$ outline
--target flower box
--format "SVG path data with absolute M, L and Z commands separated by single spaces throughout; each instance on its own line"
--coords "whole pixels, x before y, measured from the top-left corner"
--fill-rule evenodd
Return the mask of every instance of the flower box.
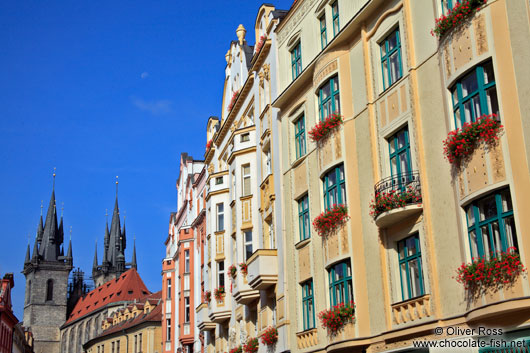
M 447 15 L 443 15 L 435 20 L 435 28 L 431 30 L 431 34 L 438 37 L 440 40 L 447 32 L 463 23 L 469 18 L 485 4 L 488 0 L 468 0 L 461 3 L 457 2 L 452 9 L 448 11 Z
M 207 142 L 206 147 L 206 151 L 209 151 L 213 144 L 213 140 L 211 139 Z
M 409 184 L 404 190 L 395 189 L 391 189 L 387 191 L 380 192 L 376 192 L 375 195 L 370 204 L 370 214 L 374 220 L 381 214 L 388 211 L 401 207 L 404 207 L 411 204 L 421 203 L 422 201 L 421 191 L 417 188 Z
M 308 132 L 309 136 L 312 141 L 317 143 L 324 140 L 337 128 L 343 123 L 343 119 L 342 115 L 336 114 L 331 114 L 326 118 L 322 121 L 320 121 Z
M 503 130 L 503 127 L 497 119 L 497 115 L 494 114 L 490 115 L 484 115 L 471 123 L 465 123 L 463 127 L 450 132 L 446 140 L 443 141 L 444 149 L 444 154 L 450 163 L 457 166 L 467 157 L 471 156 L 475 149 L 482 143 L 490 146 L 495 144 Z
M 243 353 L 243 349 L 241 345 L 238 346 L 234 348 L 229 351 L 231 353 Z
M 243 349 L 244 353 L 254 353 L 258 351 L 259 344 L 258 339 L 259 338 L 249 338 L 246 344 L 244 344 Z
M 317 231 L 320 236 L 325 236 L 334 232 L 347 221 L 349 217 L 347 213 L 348 209 L 345 205 L 334 205 L 331 209 L 323 212 L 313 220 L 313 225 Z
M 248 267 L 246 263 L 243 262 L 239 264 L 240 270 L 241 272 L 245 277 L 248 273 Z
M 209 291 L 205 291 L 204 296 L 206 302 L 209 303 L 211 302 L 211 292 Z
M 230 102 L 228 106 L 228 111 L 229 113 L 232 109 L 238 96 L 239 92 L 239 90 L 238 90 L 234 92 L 231 98 Z
M 274 345 L 278 340 L 278 332 L 276 328 L 274 327 L 268 327 L 264 332 L 261 337 L 261 343 L 270 346 Z
M 222 300 L 225 295 L 225 289 L 222 285 L 214 290 L 214 295 L 215 299 L 219 301 Z
M 237 275 L 237 268 L 233 263 L 228 269 L 228 274 L 231 279 L 235 279 L 235 278 Z
M 318 314 L 322 327 L 327 329 L 329 335 L 333 335 L 337 334 L 339 330 L 343 328 L 347 324 L 354 321 L 355 317 L 355 305 L 353 301 L 347 304 L 341 303 L 337 305 L 330 309 L 323 310 Z
M 483 257 L 477 258 L 473 258 L 472 262 L 467 264 L 463 263 L 457 270 L 457 275 L 456 280 L 464 285 L 465 289 L 477 293 L 477 294 L 491 288 L 499 288 L 505 285 L 513 284 L 517 277 L 526 271 L 526 269 L 520 260 L 520 256 L 516 248 L 512 247 L 505 252 L 501 252 L 496 257 L 491 256 L 489 260 Z
M 256 54 L 258 54 L 261 50 L 267 38 L 265 35 L 261 35 L 263 36 L 260 36 L 259 42 L 256 44 L 255 49 Z

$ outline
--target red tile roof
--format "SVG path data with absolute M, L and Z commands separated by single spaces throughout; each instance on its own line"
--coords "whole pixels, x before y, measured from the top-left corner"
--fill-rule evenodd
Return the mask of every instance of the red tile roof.
M 140 300 L 151 294 L 146 287 L 137 271 L 133 268 L 123 273 L 120 277 L 109 281 L 96 288 L 87 294 L 77 302 L 65 325 L 77 320 L 110 303 L 122 301 L 129 301 Z

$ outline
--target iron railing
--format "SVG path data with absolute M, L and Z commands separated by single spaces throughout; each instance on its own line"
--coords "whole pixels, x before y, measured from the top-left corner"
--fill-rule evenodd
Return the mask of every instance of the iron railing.
M 417 171 L 413 171 L 411 172 L 403 173 L 390 176 L 381 180 L 374 186 L 374 190 L 376 195 L 387 192 L 394 191 L 404 191 L 407 189 L 411 189 L 421 194 L 421 186 L 419 172 Z

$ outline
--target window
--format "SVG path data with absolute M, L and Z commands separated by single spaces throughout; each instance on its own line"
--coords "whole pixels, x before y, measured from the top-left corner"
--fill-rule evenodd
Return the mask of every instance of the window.
M 445 14 L 452 10 L 456 3 L 460 3 L 460 0 L 441 0 L 442 9 L 442 13 Z
M 167 299 L 171 299 L 172 295 L 172 286 L 171 279 L 167 279 Z
M 298 42 L 291 52 L 292 77 L 293 80 L 299 76 L 302 71 L 301 58 L 301 42 Z
M 142 333 L 140 333 L 139 336 L 139 352 L 143 352 L 142 345 Z
M 219 185 L 223 183 L 223 177 L 216 177 L 215 182 L 216 185 Z
M 111 352 L 114 353 L 115 353 L 115 342 L 112 342 L 111 345 Z
M 411 166 L 410 149 L 408 127 L 405 127 L 389 138 L 388 142 L 389 146 L 390 169 L 392 177 L 400 176 L 392 180 L 393 184 L 397 180 L 397 185 L 393 185 L 391 186 L 396 187 L 403 191 L 406 185 L 407 180 L 410 180 L 404 174 L 410 173 L 412 170 Z
M 334 265 L 329 269 L 329 288 L 330 294 L 331 306 L 334 306 L 343 303 L 345 304 L 353 301 L 353 294 L 352 283 L 351 266 L 348 260 L 345 262 L 341 262 Z
M 272 157 L 270 149 L 268 150 L 267 151 L 265 156 L 266 158 L 266 165 L 265 176 L 272 174 Z
M 224 204 L 222 203 L 220 203 L 216 205 L 217 209 L 217 231 L 223 231 L 224 229 Z
M 320 120 L 323 120 L 331 114 L 334 113 L 340 113 L 340 100 L 339 91 L 338 76 L 334 76 L 327 81 L 319 90 L 319 108 Z
M 190 271 L 190 252 L 189 250 L 185 250 L 184 253 L 185 263 L 185 267 L 184 271 L 185 273 L 189 273 Z
M 224 287 L 225 283 L 224 272 L 224 261 L 220 261 L 219 263 L 218 261 L 218 287 Z
M 462 79 L 457 82 L 451 89 L 455 124 L 456 128 L 460 128 L 467 122 L 474 122 L 479 117 L 484 114 L 499 114 L 499 110 L 493 66 L 491 61 L 484 64 L 476 66 L 473 70 Z
M 518 248 L 514 217 L 513 208 L 509 189 L 503 189 L 480 199 L 474 202 L 466 208 L 468 232 L 472 257 L 484 257 L 488 259 L 492 256 L 511 247 Z
M 421 249 L 418 233 L 412 236 L 398 242 L 398 248 L 400 273 L 402 300 L 406 300 L 420 296 L 424 294 L 424 289 L 422 269 Z
M 185 311 L 184 309 L 185 317 L 185 323 L 189 323 L 190 321 L 190 297 L 185 297 L 184 299 L 184 303 Z
M 117 340 L 116 343 L 116 348 L 117 348 L 116 352 L 119 353 L 120 353 L 120 340 Z
M 301 284 L 302 288 L 302 298 L 303 320 L 303 327 L 304 331 L 315 327 L 314 299 L 313 294 L 313 280 L 311 279 Z
M 295 125 L 295 139 L 296 157 L 297 159 L 306 154 L 306 150 L 305 129 L 305 118 L 303 114 L 301 117 L 296 120 Z
M 137 337 L 138 339 L 137 335 L 134 335 L 134 353 L 137 353 L 138 352 Z
M 46 301 L 52 301 L 53 299 L 53 281 L 52 279 L 48 279 L 47 281 L 46 290 Z
M 320 26 L 320 30 L 321 48 L 323 49 L 326 47 L 327 43 L 326 23 L 326 20 L 325 13 L 319 18 Z
M 396 29 L 380 43 L 383 80 L 384 91 L 402 77 L 402 71 L 401 48 L 399 29 Z
M 171 319 L 169 318 L 167 319 L 166 320 L 166 341 L 170 341 L 171 339 Z
M 342 163 L 325 174 L 323 182 L 324 184 L 324 198 L 326 211 L 330 209 L 335 205 L 342 204 L 346 204 L 345 176 L 344 171 L 344 167 Z
M 240 142 L 245 142 L 250 141 L 250 137 L 249 133 L 244 133 L 246 134 L 241 134 L 240 138 Z
M 339 14 L 338 0 L 334 2 L 332 5 L 332 10 L 333 28 L 334 36 L 336 36 L 339 32 L 340 31 Z
M 252 239 L 252 230 L 246 230 L 248 231 L 244 231 L 244 247 L 245 245 L 244 253 L 245 255 L 244 260 L 247 261 L 251 257 L 253 252 Z
M 246 196 L 251 194 L 251 180 L 250 169 L 250 165 L 245 165 L 243 166 L 242 167 L 242 192 L 242 196 Z
M 309 207 L 309 199 L 307 194 L 298 200 L 299 223 L 300 241 L 310 238 L 310 230 Z

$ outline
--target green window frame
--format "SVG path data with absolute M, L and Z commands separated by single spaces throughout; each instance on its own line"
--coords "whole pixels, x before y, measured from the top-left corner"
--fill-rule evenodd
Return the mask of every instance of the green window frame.
M 315 328 L 315 317 L 314 304 L 313 285 L 313 281 L 314 280 L 310 279 L 301 284 L 302 288 L 302 295 L 303 327 L 303 331 Z
M 421 248 L 420 243 L 419 236 L 417 233 L 398 242 L 399 267 L 402 299 L 403 300 L 407 300 L 424 295 L 425 293 L 424 288 L 422 264 Z
M 301 58 L 301 42 L 299 41 L 294 47 L 291 52 L 292 75 L 293 80 L 296 78 L 300 75 L 302 71 Z
M 410 146 L 408 126 L 406 126 L 393 135 L 388 139 L 390 167 L 392 177 L 412 172 L 410 152 Z M 400 181 L 408 179 L 398 178 L 399 188 L 403 191 L 405 184 Z
M 332 265 L 328 271 L 329 277 L 329 290 L 331 306 L 334 306 L 342 303 L 345 304 L 353 302 L 353 295 L 352 278 L 351 265 L 349 260 Z
M 298 200 L 299 225 L 300 241 L 310 238 L 310 229 L 309 206 L 309 198 L 307 194 Z
M 334 168 L 324 175 L 323 184 L 324 199 L 325 205 L 326 210 L 330 210 L 334 205 L 346 204 L 346 198 L 345 177 L 344 166 L 345 165 L 341 164 Z
M 334 36 L 336 36 L 339 32 L 340 31 L 339 12 L 338 1 L 336 1 L 331 5 L 332 9 L 333 29 Z
M 484 257 L 488 259 L 502 251 L 503 253 L 512 247 L 518 248 L 513 208 L 510 192 L 508 187 L 489 194 L 475 201 L 465 208 L 471 253 L 472 257 Z
M 321 45 L 321 49 L 324 49 L 327 45 L 327 37 L 326 22 L 326 18 L 325 13 L 319 18 L 320 28 L 320 33 Z
M 485 114 L 495 114 L 499 115 L 499 107 L 498 103 L 494 70 L 492 61 L 491 60 L 479 65 L 457 82 L 451 89 L 455 127 L 460 128 L 467 122 L 475 122 L 481 116 Z
M 402 65 L 401 44 L 399 28 L 398 28 L 391 33 L 380 43 L 381 59 L 383 83 L 384 91 L 391 86 L 401 78 L 403 74 L 402 69 Z
M 340 114 L 340 100 L 339 87 L 338 76 L 334 76 L 327 81 L 319 90 L 319 110 L 320 120 L 322 121 L 331 114 L 334 113 Z
M 302 115 L 295 122 L 295 139 L 296 157 L 297 159 L 301 157 L 306 154 L 306 148 L 305 125 L 305 117 L 306 116 Z

